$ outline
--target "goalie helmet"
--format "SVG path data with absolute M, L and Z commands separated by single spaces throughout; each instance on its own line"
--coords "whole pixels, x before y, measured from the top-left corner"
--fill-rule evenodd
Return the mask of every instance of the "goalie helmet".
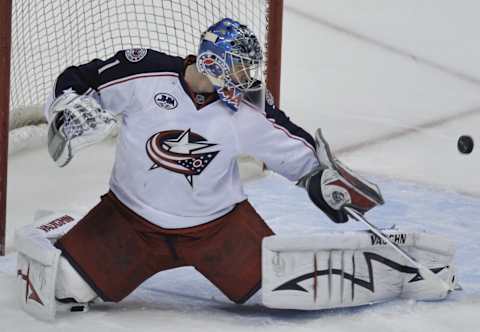
M 243 25 L 236 21 L 229 18 L 224 18 L 210 27 L 202 34 L 196 63 L 198 71 L 207 76 L 215 88 L 220 99 L 233 111 L 237 110 L 245 92 L 262 90 L 262 86 L 261 82 L 263 57 L 261 46 L 255 35 L 247 26 Z

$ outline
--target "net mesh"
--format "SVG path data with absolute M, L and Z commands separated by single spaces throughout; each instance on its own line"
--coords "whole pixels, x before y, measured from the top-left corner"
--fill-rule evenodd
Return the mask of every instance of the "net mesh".
M 174 55 L 184 56 L 195 53 L 200 35 L 208 26 L 224 17 L 230 17 L 248 25 L 255 33 L 265 49 L 267 21 L 267 1 L 257 0 L 177 0 L 104 0 L 100 1 L 84 0 L 67 1 L 63 0 L 13 0 L 12 32 L 12 54 L 11 77 L 10 108 L 14 113 L 28 106 L 43 104 L 56 78 L 66 67 L 87 62 L 95 58 L 104 59 L 110 57 L 118 50 L 137 47 L 152 48 Z

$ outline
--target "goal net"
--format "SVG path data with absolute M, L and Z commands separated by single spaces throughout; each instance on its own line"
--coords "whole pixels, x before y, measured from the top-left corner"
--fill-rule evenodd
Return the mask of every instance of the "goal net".
M 12 7 L 12 44 L 10 92 L 10 130 L 43 122 L 42 106 L 53 85 L 55 79 L 66 67 L 87 62 L 95 58 L 105 59 L 112 56 L 118 50 L 130 48 L 153 48 L 169 54 L 183 56 L 196 53 L 199 36 L 208 26 L 224 17 L 232 17 L 249 26 L 256 34 L 262 44 L 267 55 L 272 55 L 267 50 L 267 17 L 272 1 L 253 0 L 189 0 L 106 0 L 102 1 L 80 0 L 71 1 L 55 0 L 42 1 L 14 0 Z M 23 130 L 21 135 L 11 135 L 10 153 L 29 145 L 24 142 L 30 135 Z

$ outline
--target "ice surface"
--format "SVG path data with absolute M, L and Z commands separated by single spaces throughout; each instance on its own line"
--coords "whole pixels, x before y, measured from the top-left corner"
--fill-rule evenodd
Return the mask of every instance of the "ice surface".
M 480 28 L 480 24 L 475 15 L 480 9 L 480 3 L 473 1 L 462 1 L 461 5 L 447 1 L 426 1 L 404 0 L 395 2 L 342 0 L 296 1 L 285 1 L 287 7 L 285 19 L 282 77 L 282 107 L 299 123 L 310 131 L 320 126 L 333 148 L 340 151 L 367 141 L 382 139 L 394 133 L 407 132 L 404 136 L 390 140 L 378 148 L 357 150 L 356 158 L 348 158 L 351 168 L 382 175 L 434 184 L 479 195 L 478 165 L 480 165 L 480 152 L 476 150 L 468 156 L 460 156 L 456 149 L 456 141 L 461 134 L 469 134 L 480 144 L 480 86 L 425 65 L 412 56 L 403 56 L 322 24 L 326 20 L 354 33 L 367 36 L 431 61 L 480 78 L 477 54 L 480 50 L 475 35 Z M 434 122 L 451 116 L 458 118 L 439 126 Z M 421 135 L 409 135 L 411 130 L 416 131 Z
M 478 225 L 478 199 L 452 192 L 440 191 L 411 183 L 372 177 L 382 188 L 387 204 L 368 214 L 369 218 L 379 226 L 422 229 L 449 236 L 458 245 L 458 276 L 465 290 L 451 295 L 445 302 L 416 302 L 403 300 L 351 309 L 305 312 L 289 310 L 274 310 L 261 307 L 258 293 L 244 306 L 233 305 L 212 285 L 192 268 L 182 268 L 160 273 L 146 281 L 143 285 L 119 304 L 100 304 L 85 314 L 60 314 L 53 324 L 39 322 L 20 311 L 16 305 L 13 291 L 15 276 L 15 252 L 0 259 L 0 322 L 0 331 L 62 331 L 66 329 L 70 331 L 129 331 L 133 329 L 144 331 L 172 330 L 177 331 L 238 331 L 251 330 L 274 331 L 280 330 L 311 331 L 381 331 L 423 331 L 427 328 L 436 331 L 473 331 L 480 321 L 478 314 L 480 303 L 480 258 L 477 254 L 480 229 Z M 363 229 L 362 225 L 353 223 L 338 225 L 331 222 L 309 202 L 304 191 L 281 177 L 272 174 L 262 179 L 247 183 L 246 190 L 254 206 L 277 234 L 312 234 L 327 230 L 342 230 Z

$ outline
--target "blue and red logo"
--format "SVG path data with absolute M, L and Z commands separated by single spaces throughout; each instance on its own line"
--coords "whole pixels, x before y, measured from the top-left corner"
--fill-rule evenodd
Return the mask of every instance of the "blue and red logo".
M 150 169 L 153 170 L 160 167 L 176 173 L 184 175 L 188 182 L 193 188 L 193 176 L 197 176 L 201 174 L 220 151 L 211 148 L 218 144 L 208 142 L 205 138 L 188 129 L 186 130 L 171 130 L 159 132 L 151 136 L 146 143 L 147 154 L 154 164 Z

